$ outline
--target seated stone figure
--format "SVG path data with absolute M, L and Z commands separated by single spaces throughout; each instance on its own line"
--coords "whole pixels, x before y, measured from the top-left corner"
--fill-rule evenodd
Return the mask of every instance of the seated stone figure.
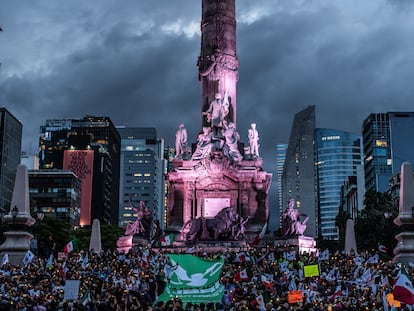
M 198 135 L 198 140 L 196 149 L 192 156 L 192 160 L 197 160 L 202 159 L 208 156 L 210 153 L 213 145 L 212 140 L 212 132 L 210 128 L 204 127 L 203 128 L 203 132 Z
M 235 124 L 231 122 L 229 123 L 225 123 L 225 127 L 223 129 L 223 135 L 225 140 L 225 144 L 223 148 L 223 152 L 225 156 L 231 159 L 236 162 L 238 162 L 242 160 L 242 156 L 239 151 L 238 148 L 238 144 L 239 136 L 236 130 Z
M 125 234 L 126 236 L 131 235 L 136 235 L 134 234 L 142 235 L 149 234 L 150 220 L 152 214 L 148 207 L 146 206 L 144 201 L 140 201 L 140 206 L 136 208 L 132 202 L 131 198 L 129 198 L 129 202 L 132 209 L 134 209 L 137 215 L 137 216 L 136 220 L 132 223 L 127 224 L 124 235 Z
M 295 199 L 290 199 L 288 208 L 286 210 L 282 215 L 282 225 L 281 232 L 283 238 L 287 238 L 294 237 L 299 235 L 303 235 L 303 234 L 306 229 L 306 223 L 309 218 L 307 215 L 303 214 L 297 209 L 295 207 Z M 301 223 L 300 216 L 306 217 Z

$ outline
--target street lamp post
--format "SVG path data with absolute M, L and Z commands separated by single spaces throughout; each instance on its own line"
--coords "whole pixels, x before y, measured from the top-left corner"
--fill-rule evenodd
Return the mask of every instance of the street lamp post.
M 3 222 L 3 217 L 5 213 L 5 211 L 4 207 L 0 207 L 0 227 L 2 226 Z
M 14 206 L 12 209 L 11 213 L 13 218 L 13 225 L 15 224 L 15 220 L 17 216 L 19 211 L 17 207 L 18 206 Z
M 0 239 L 3 240 L 3 216 L 5 215 L 5 211 L 4 207 L 0 207 Z

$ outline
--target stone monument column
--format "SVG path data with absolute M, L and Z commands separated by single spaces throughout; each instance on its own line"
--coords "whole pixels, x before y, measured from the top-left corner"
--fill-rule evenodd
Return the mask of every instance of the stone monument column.
M 30 241 L 33 236 L 26 231 L 27 227 L 33 225 L 35 221 L 30 214 L 29 182 L 28 177 L 28 171 L 26 166 L 21 164 L 17 168 L 11 204 L 10 211 L 7 215 L 4 216 L 4 222 L 10 225 L 11 230 L 4 232 L 6 239 L 4 243 L 0 247 L 0 255 L 8 254 L 10 263 L 17 265 L 18 264 L 22 265 L 22 261 L 26 253 L 30 248 Z M 17 213 L 13 216 L 13 209 L 15 209 Z
M 233 122 L 236 126 L 236 86 L 238 79 L 238 73 L 239 63 L 236 51 L 236 30 L 235 7 L 235 0 L 202 0 L 202 7 L 201 36 L 201 51 L 197 65 L 199 69 L 199 79 L 201 83 L 202 107 L 202 127 L 208 126 L 206 113 L 212 101 L 216 98 L 216 94 L 220 94 L 224 102 L 228 101 L 229 106 L 229 110 L 226 117 L 228 122 Z
M 402 263 L 407 264 L 413 261 L 414 255 L 414 177 L 411 163 L 405 162 L 401 165 L 400 180 L 400 187 L 399 210 L 398 216 L 394 219 L 394 223 L 400 227 L 402 232 L 396 235 L 397 245 L 393 251 L 394 255 L 393 261 L 396 263 Z

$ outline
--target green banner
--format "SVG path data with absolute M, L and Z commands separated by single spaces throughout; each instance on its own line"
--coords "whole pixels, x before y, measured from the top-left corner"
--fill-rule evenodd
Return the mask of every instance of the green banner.
M 304 276 L 307 277 L 319 276 L 319 269 L 318 265 L 306 265 L 308 266 L 304 266 Z
M 189 254 L 170 254 L 169 256 L 171 264 L 171 272 L 169 281 L 163 293 L 159 296 L 159 300 L 166 301 L 175 298 L 180 298 L 183 303 L 190 302 L 194 303 L 207 302 L 221 302 L 224 291 L 224 286 L 220 284 L 219 279 L 224 263 L 224 259 L 216 260 L 208 260 Z

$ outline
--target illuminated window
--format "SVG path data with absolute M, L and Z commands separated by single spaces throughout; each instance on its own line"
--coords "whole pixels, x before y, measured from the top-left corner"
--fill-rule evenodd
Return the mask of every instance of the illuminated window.
M 388 145 L 387 141 L 383 140 L 376 140 L 375 143 L 377 147 L 387 147 Z
M 392 159 L 387 159 L 387 165 L 392 165 Z
M 134 177 L 140 177 L 143 175 L 140 173 L 134 173 Z
M 126 146 L 125 150 L 126 148 L 126 151 L 133 151 L 133 146 Z

